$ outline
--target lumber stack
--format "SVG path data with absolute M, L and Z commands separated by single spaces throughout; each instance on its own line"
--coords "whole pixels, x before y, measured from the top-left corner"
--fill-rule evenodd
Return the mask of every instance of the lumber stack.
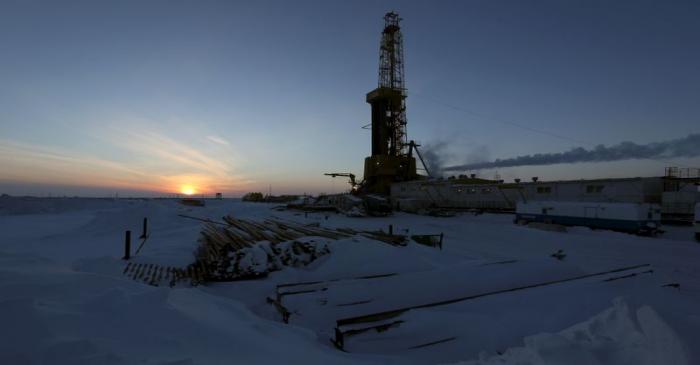
M 297 223 L 268 220 L 257 222 L 227 216 L 223 218 L 226 225 L 205 223 L 195 256 L 199 265 L 207 268 L 205 281 L 226 281 L 257 278 L 266 276 L 270 272 L 279 270 L 286 266 L 298 267 L 303 266 L 330 252 L 327 243 L 328 239 L 336 240 L 351 237 L 350 232 L 318 227 L 304 226 Z
M 174 286 L 180 283 L 195 285 L 205 282 L 242 280 L 263 277 L 273 271 L 279 270 L 286 266 L 299 267 L 307 265 L 322 256 L 331 253 L 327 241 L 349 238 L 357 235 L 395 246 L 406 246 L 406 236 L 389 234 L 379 231 L 358 231 L 347 228 L 334 229 L 274 219 L 269 219 L 259 222 L 234 218 L 230 216 L 223 217 L 223 222 L 185 216 L 183 217 L 200 220 L 204 223 L 195 253 L 195 261 L 184 268 L 169 267 L 153 264 L 129 262 L 123 272 L 129 278 L 156 286 L 167 285 Z
M 123 274 L 132 280 L 139 281 L 152 286 L 162 286 L 166 285 L 173 287 L 180 283 L 196 286 L 204 281 L 206 269 L 200 265 L 194 264 L 189 265 L 185 268 L 177 268 L 169 266 L 164 266 L 156 264 L 129 262 L 123 270 Z

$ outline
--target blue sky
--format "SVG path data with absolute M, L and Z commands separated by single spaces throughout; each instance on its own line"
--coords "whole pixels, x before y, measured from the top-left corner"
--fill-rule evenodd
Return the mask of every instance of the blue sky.
M 204 194 L 219 191 L 232 195 L 270 188 L 276 193 L 327 192 L 345 190 L 346 181 L 323 176 L 324 172 L 352 171 L 361 177 L 364 157 L 369 154 L 369 132 L 360 128 L 369 122 L 369 107 L 364 100 L 365 93 L 376 87 L 379 37 L 385 11 L 396 10 L 402 15 L 405 47 L 409 136 L 427 146 L 443 143 L 449 162 L 458 163 L 627 141 L 642 143 L 678 138 L 700 130 L 700 3 L 689 1 L 245 1 L 93 1 L 79 2 L 3 1 L 0 12 L 0 193 L 44 195 L 81 195 L 144 194 L 177 192 L 188 183 Z M 649 160 L 502 169 L 497 172 L 505 178 L 539 176 L 544 179 L 661 175 L 667 162 Z M 672 161 L 681 165 L 700 166 L 698 158 Z M 511 122 L 544 132 L 540 133 L 513 126 Z M 483 171 L 489 178 L 497 171 Z

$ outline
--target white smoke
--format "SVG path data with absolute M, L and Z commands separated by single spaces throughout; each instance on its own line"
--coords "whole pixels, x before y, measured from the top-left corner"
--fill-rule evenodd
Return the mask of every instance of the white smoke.
M 426 144 L 421 150 L 423 159 L 430 173 L 434 177 L 442 177 L 447 173 L 446 164 L 450 161 L 454 161 L 458 155 L 449 148 L 456 146 L 457 142 L 450 142 L 444 141 L 436 141 Z M 491 155 L 488 146 L 482 145 L 473 148 L 464 155 L 464 159 L 460 160 L 468 163 L 475 163 L 478 161 L 488 160 Z
M 680 157 L 695 157 L 700 156 L 700 134 L 691 134 L 685 137 L 668 141 L 651 143 L 642 145 L 631 142 L 623 142 L 609 147 L 599 145 L 591 149 L 578 147 L 565 152 L 526 155 L 487 162 L 480 162 L 444 167 L 441 171 L 460 171 L 522 166 L 547 165 L 568 163 L 616 161 L 634 159 L 658 159 Z

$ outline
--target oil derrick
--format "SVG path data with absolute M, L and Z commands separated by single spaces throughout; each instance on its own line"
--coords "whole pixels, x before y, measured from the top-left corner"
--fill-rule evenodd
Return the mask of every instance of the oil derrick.
M 380 49 L 378 87 L 366 95 L 366 100 L 371 106 L 372 151 L 370 156 L 365 159 L 364 174 L 364 182 L 360 188 L 360 192 L 385 194 L 389 194 L 390 186 L 393 182 L 417 179 L 416 166 L 416 160 L 412 156 L 412 151 L 407 140 L 406 127 L 406 109 L 405 105 L 406 93 L 404 73 L 403 41 L 399 23 L 400 19 L 397 13 L 389 12 L 384 16 L 385 24 L 380 43 Z

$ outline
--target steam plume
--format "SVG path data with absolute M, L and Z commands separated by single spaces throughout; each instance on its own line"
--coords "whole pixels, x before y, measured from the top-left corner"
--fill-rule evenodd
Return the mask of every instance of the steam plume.
M 452 141 L 442 140 L 434 141 L 425 145 L 421 151 L 423 159 L 433 177 L 439 177 L 444 176 L 446 172 L 445 168 L 448 161 L 454 161 L 458 156 L 456 152 L 450 150 L 450 147 L 457 145 L 457 138 Z M 491 158 L 491 154 L 488 146 L 481 145 L 472 148 L 468 151 L 460 153 L 463 162 L 469 164 L 487 160 Z
M 447 153 L 446 149 L 448 145 L 448 143 L 444 141 L 439 141 L 426 145 L 424 148 L 422 154 L 423 159 L 427 167 L 431 174 L 435 176 L 441 176 L 442 174 Z
M 578 147 L 565 152 L 527 155 L 504 159 L 499 159 L 489 162 L 480 162 L 444 167 L 444 171 L 459 171 L 521 166 L 544 165 L 586 162 L 603 162 L 633 159 L 654 159 L 680 157 L 693 157 L 700 156 L 700 134 L 691 134 L 685 137 L 668 141 L 651 143 L 642 145 L 631 142 L 623 142 L 609 147 L 599 145 L 592 149 Z

